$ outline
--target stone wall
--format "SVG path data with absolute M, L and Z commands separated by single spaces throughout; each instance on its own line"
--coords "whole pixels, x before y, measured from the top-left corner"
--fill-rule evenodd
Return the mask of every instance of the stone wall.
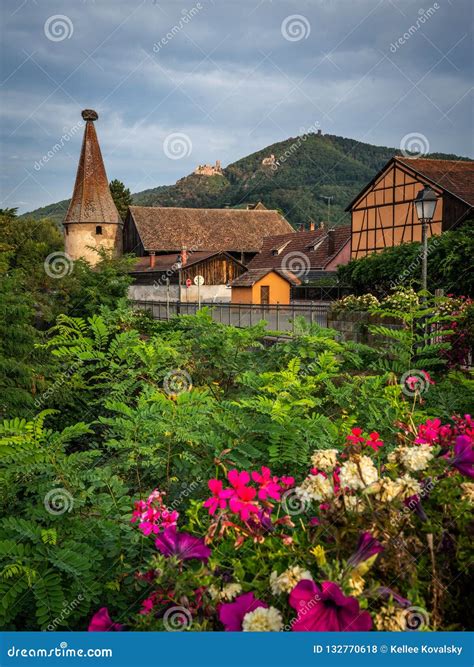
M 401 322 L 395 318 L 391 317 L 382 317 L 365 312 L 358 312 L 344 311 L 337 314 L 328 312 L 328 327 L 334 329 L 339 332 L 344 340 L 367 344 L 375 346 L 381 342 L 380 338 L 370 333 L 368 327 L 370 325 L 380 325 L 396 329 L 402 328 Z

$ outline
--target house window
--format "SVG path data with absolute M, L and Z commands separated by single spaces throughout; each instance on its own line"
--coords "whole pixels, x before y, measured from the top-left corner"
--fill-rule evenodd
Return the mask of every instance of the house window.
M 96 235 L 102 235 L 102 226 L 98 225 L 97 227 L 96 225 Z
M 270 301 L 270 287 L 268 286 L 261 286 L 260 289 L 260 303 L 263 305 L 268 305 Z

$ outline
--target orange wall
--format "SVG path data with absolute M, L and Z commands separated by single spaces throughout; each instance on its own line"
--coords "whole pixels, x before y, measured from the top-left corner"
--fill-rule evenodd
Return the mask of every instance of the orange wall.
M 232 288 L 232 303 L 247 303 L 261 304 L 260 293 L 261 286 L 269 286 L 269 304 L 290 304 L 290 284 L 276 273 L 272 272 L 262 278 L 250 287 L 238 287 Z
M 406 172 L 398 166 L 392 165 L 376 182 L 373 186 L 352 208 L 352 236 L 351 240 L 352 252 L 352 259 L 365 256 L 369 253 L 406 242 L 421 241 L 421 230 L 422 226 L 418 221 L 413 202 L 419 190 L 426 184 L 416 177 Z M 427 235 L 440 234 L 442 230 L 442 220 L 443 204 L 441 196 L 437 204 L 434 217 Z

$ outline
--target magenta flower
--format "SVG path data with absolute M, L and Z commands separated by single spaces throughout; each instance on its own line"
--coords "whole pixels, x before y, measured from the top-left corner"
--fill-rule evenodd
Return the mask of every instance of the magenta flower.
M 233 491 L 230 489 L 223 489 L 223 485 L 222 481 L 215 479 L 208 480 L 208 486 L 213 495 L 213 496 L 205 501 L 203 505 L 209 508 L 209 514 L 212 515 L 219 509 L 225 509 L 227 506 L 227 500 L 233 495 Z
M 231 511 L 239 515 L 242 521 L 246 521 L 252 513 L 258 513 L 260 509 L 258 505 L 254 501 L 257 492 L 255 488 L 244 486 L 240 486 L 236 488 L 235 493 L 229 500 L 229 506 Z
M 278 478 L 271 475 L 271 471 L 268 467 L 262 466 L 261 469 L 261 473 L 256 472 L 252 472 L 252 479 L 259 484 L 258 498 L 262 500 L 269 498 L 279 501 L 281 497 L 281 488 L 278 482 Z
M 236 598 L 234 602 L 220 604 L 218 611 L 220 620 L 226 631 L 241 631 L 244 617 L 247 613 L 251 612 L 260 607 L 267 607 L 269 606 L 259 599 L 255 599 L 253 592 L 249 592 L 241 595 Z
M 353 567 L 357 567 L 360 563 L 364 562 L 373 556 L 384 551 L 384 547 L 380 543 L 370 532 L 366 531 L 360 535 L 355 553 L 348 559 L 348 564 Z
M 134 503 L 135 508 L 132 515 L 131 522 L 139 521 L 139 528 L 146 537 L 152 533 L 156 534 L 165 528 L 176 525 L 179 515 L 178 511 L 168 509 L 163 502 L 164 493 L 155 489 L 149 496 L 146 501 L 139 500 Z
M 207 561 L 211 553 L 211 549 L 205 545 L 204 540 L 186 533 L 177 531 L 176 527 L 172 527 L 167 529 L 155 539 L 155 545 L 160 552 L 167 557 L 171 556 L 175 556 L 181 560 L 197 559 L 203 561 Z
M 88 627 L 88 631 L 123 631 L 123 625 L 116 623 L 112 622 L 107 607 L 102 607 L 99 611 L 94 614 L 90 622 Z
M 357 599 L 353 597 L 345 596 L 340 588 L 336 583 L 328 581 L 322 582 L 320 588 L 313 580 L 301 580 L 290 593 L 289 603 L 297 612 L 297 616 L 292 622 L 292 631 L 367 631 L 372 629 L 372 620 L 370 614 L 366 611 L 361 611 Z
M 474 451 L 472 439 L 466 435 L 461 435 L 456 438 L 456 441 L 454 447 L 454 457 L 449 461 L 461 474 L 474 479 Z
M 230 484 L 236 489 L 241 486 L 244 486 L 250 482 L 250 476 L 248 472 L 244 471 L 240 472 L 235 469 L 229 471 L 227 476 Z
M 417 444 L 432 444 L 436 443 L 438 439 L 440 434 L 439 432 L 442 427 L 441 420 L 437 418 L 429 421 L 429 419 L 423 424 L 419 425 L 418 430 L 418 435 L 414 442 Z

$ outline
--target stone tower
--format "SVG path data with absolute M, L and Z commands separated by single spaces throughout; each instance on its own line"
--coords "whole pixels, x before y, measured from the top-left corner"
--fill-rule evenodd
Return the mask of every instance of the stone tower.
M 122 236 L 123 224 L 112 198 L 94 124 L 99 115 L 93 110 L 83 110 L 82 117 L 86 122 L 81 152 L 73 194 L 64 222 L 65 238 L 65 251 L 73 260 L 83 258 L 93 265 L 98 262 L 99 256 L 94 249 L 105 248 L 117 256 L 122 254 Z

